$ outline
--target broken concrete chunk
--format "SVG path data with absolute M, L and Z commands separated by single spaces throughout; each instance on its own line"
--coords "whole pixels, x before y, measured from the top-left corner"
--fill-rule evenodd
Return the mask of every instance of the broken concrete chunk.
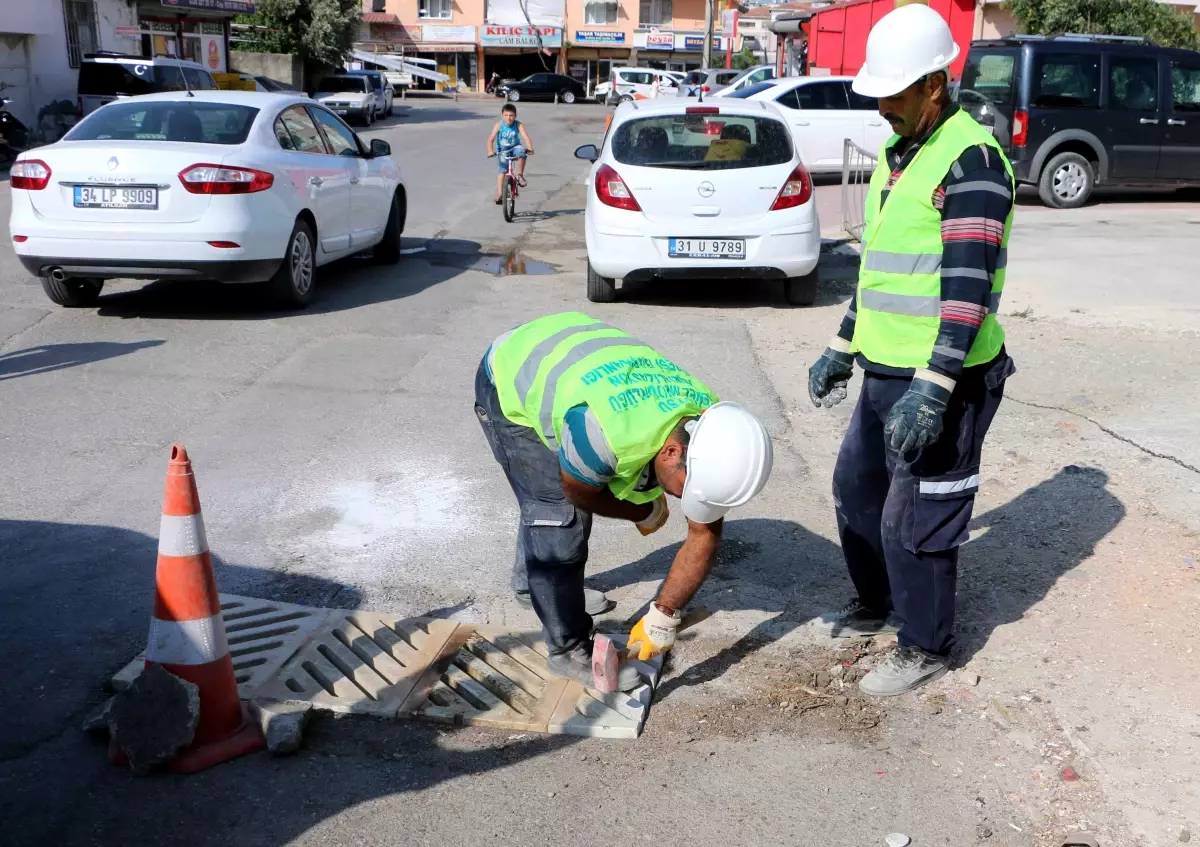
M 961 682 L 967 686 L 972 687 L 978 686 L 981 680 L 980 674 L 965 669 L 960 670 L 958 675 Z
M 133 771 L 140 775 L 146 774 L 155 766 L 169 761 L 193 740 L 200 713 L 199 687 L 180 678 L 158 665 L 149 665 L 126 689 L 115 696 L 108 714 L 107 723 L 112 740 L 125 754 Z
M 83 722 L 82 727 L 83 731 L 87 733 L 108 733 L 108 722 L 109 714 L 116 697 L 109 697 L 86 717 Z
M 294 753 L 300 748 L 304 729 L 311 715 L 313 704 L 307 701 L 290 700 L 258 699 L 251 702 L 251 709 L 265 738 L 268 749 L 273 755 L 286 755 Z

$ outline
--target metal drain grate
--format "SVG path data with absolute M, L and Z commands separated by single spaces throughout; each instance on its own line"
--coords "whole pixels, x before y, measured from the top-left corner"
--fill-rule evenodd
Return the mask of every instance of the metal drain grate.
M 240 696 L 248 699 L 326 619 L 330 610 L 234 595 L 220 594 L 221 610 Z M 124 689 L 140 674 L 144 666 L 144 652 L 135 658 L 112 678 L 111 684 L 115 691 Z
M 323 627 L 314 635 L 268 680 L 254 692 L 261 698 L 303 700 L 312 702 L 315 707 L 333 711 L 395 717 L 400 706 L 458 627 L 453 621 L 424 618 L 402 619 L 370 612 L 334 612 L 330 613 Z

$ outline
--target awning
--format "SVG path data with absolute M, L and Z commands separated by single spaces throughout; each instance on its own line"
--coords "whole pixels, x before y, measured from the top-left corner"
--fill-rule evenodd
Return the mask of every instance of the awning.
M 399 26 L 400 22 L 398 16 L 394 14 L 375 12 L 367 12 L 361 14 L 361 20 L 366 23 Z
M 395 71 L 438 82 L 446 82 L 450 79 L 448 75 L 405 61 L 400 57 L 394 55 L 373 53 L 353 49 L 350 54 L 352 58 L 358 61 L 367 62 Z

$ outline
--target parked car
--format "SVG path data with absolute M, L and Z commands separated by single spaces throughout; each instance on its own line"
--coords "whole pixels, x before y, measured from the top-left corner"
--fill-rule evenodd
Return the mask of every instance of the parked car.
M 544 72 L 533 74 L 521 80 L 505 82 L 498 86 L 497 92 L 507 100 L 514 102 L 522 100 L 552 100 L 557 96 L 563 103 L 572 104 L 586 97 L 585 87 L 578 80 L 565 75 Z
M 271 78 L 263 75 L 253 75 L 251 78 L 256 82 L 256 90 L 261 92 L 282 93 L 291 93 L 302 94 L 303 92 L 291 85 Z
M 394 114 L 394 95 L 393 88 L 382 71 L 368 70 L 352 70 L 345 73 L 354 76 L 362 76 L 370 80 L 373 92 L 382 104 L 380 115 L 390 117 Z
M 678 96 L 685 97 L 696 97 L 702 94 L 707 96 L 726 86 L 743 73 L 739 70 L 717 68 L 719 69 L 705 69 L 688 72 L 678 89 Z
M 617 280 L 766 278 L 782 280 L 789 303 L 811 305 L 817 293 L 821 236 L 811 179 L 800 160 L 782 113 L 770 104 L 727 99 L 711 105 L 671 99 L 618 105 L 610 129 L 600 147 L 589 144 L 575 150 L 576 157 L 593 162 L 585 211 L 588 299 L 607 303 L 618 297 Z
M 291 86 L 262 75 L 255 75 L 234 71 L 224 74 L 213 75 L 218 89 L 227 90 L 250 90 L 264 92 L 279 92 L 302 93 Z M 239 84 L 230 84 L 231 81 Z
M 177 92 L 132 97 L 92 113 L 59 141 L 22 154 L 12 167 L 10 234 L 15 251 L 26 270 L 40 278 L 47 296 L 61 306 L 85 306 L 95 303 L 105 281 L 112 278 L 203 280 L 237 283 L 264 282 L 282 302 L 301 308 L 312 299 L 316 268 L 342 257 L 372 248 L 377 261 L 397 262 L 407 206 L 405 185 L 386 141 L 375 138 L 367 145 L 332 111 L 302 95 L 231 91 L 198 91 L 192 96 Z
M 613 103 L 650 99 L 654 96 L 654 81 L 659 80 L 659 96 L 673 96 L 678 86 L 678 76 L 666 71 L 651 68 L 635 67 L 617 67 L 610 70 L 608 102 Z
M 779 106 L 789 125 L 803 161 L 810 172 L 840 172 L 843 165 L 845 139 L 850 139 L 859 147 L 876 155 L 893 133 L 890 126 L 879 113 L 877 101 L 855 93 L 850 86 L 853 77 L 820 76 L 812 77 L 805 76 L 764 81 L 731 94 L 728 99 L 760 100 L 772 102 Z
M 341 74 L 328 76 L 320 80 L 312 97 L 327 106 L 338 115 L 343 117 L 348 121 L 355 121 L 367 127 L 371 126 L 383 111 L 383 101 L 368 79 L 360 75 Z
M 611 80 L 598 82 L 593 91 L 592 98 L 598 102 L 603 103 L 607 103 L 612 86 Z
M 743 71 L 723 88 L 712 92 L 711 97 L 723 97 L 728 96 L 746 87 L 760 83 L 777 77 L 776 68 L 772 65 L 756 65 Z
M 1043 204 L 1058 208 L 1073 208 L 1086 203 L 1096 185 L 1128 186 L 1133 185 L 1179 186 L 1200 184 L 1200 52 L 1155 46 L 1141 39 L 1110 36 L 1015 37 L 971 43 L 957 101 L 993 134 L 1009 156 L 1018 183 L 1036 185 Z
M 217 86 L 210 73 L 198 63 L 166 57 L 149 58 L 113 52 L 86 53 L 80 63 L 77 87 L 77 103 L 81 116 L 86 116 L 100 107 L 121 97 L 134 96 L 160 92 L 190 89 L 194 91 L 215 90 Z

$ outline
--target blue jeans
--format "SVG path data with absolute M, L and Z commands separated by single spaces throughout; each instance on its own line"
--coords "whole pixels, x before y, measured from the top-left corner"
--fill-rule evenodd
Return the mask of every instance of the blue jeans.
M 593 514 L 577 508 L 566 499 L 561 483 L 557 456 L 543 443 L 532 429 L 509 422 L 502 412 L 496 389 L 481 361 L 475 380 L 475 413 L 494 456 L 504 472 L 521 509 L 517 535 L 517 551 L 512 574 L 512 588 L 529 591 L 534 609 L 542 625 L 550 654 L 567 653 L 590 640 L 593 623 L 585 608 L 584 575 Z
M 506 173 L 508 165 L 508 158 L 517 159 L 523 159 L 527 158 L 527 152 L 520 144 L 515 147 L 499 151 L 497 157 L 499 173 Z

